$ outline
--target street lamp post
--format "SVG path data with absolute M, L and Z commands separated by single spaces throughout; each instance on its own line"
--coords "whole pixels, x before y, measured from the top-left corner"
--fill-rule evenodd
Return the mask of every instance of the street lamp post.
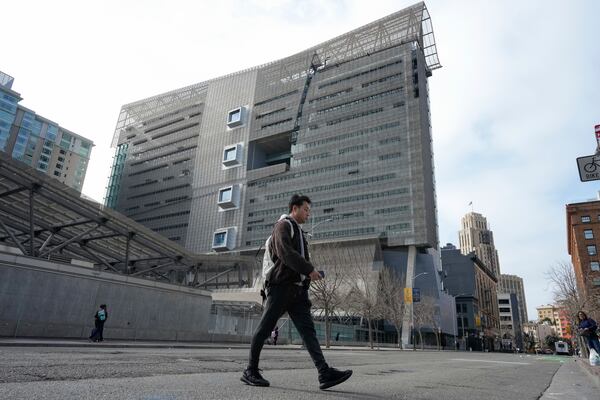
M 451 296 L 454 298 L 455 302 L 455 311 L 454 326 L 456 327 L 455 332 L 455 347 L 458 342 L 457 338 L 458 332 L 458 326 L 456 322 L 459 313 L 457 310 L 456 298 L 469 295 L 471 294 L 465 293 L 460 293 L 456 295 Z M 462 311 L 460 312 L 461 320 L 461 324 L 462 336 L 466 351 L 466 342 L 464 334 L 465 334 L 464 323 L 464 319 L 462 315 Z
M 416 351 L 416 347 L 414 329 L 414 298 L 411 304 L 411 331 L 413 346 L 413 351 Z M 411 290 L 414 289 L 414 282 L 416 278 L 422 275 L 426 275 L 429 273 L 427 272 L 422 272 L 413 277 L 412 281 L 414 281 L 412 285 Z
M 314 234 L 315 228 L 324 223 L 333 221 L 333 218 L 330 218 L 326 219 L 317 223 L 318 224 L 311 223 L 311 231 L 309 235 L 309 236 L 312 240 Z

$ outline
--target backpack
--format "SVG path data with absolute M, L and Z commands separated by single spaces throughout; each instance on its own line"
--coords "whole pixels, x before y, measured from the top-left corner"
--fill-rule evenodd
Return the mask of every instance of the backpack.
M 97 314 L 98 314 L 98 319 L 101 321 L 105 321 L 106 319 L 106 314 L 104 310 L 99 310 Z
M 275 265 L 273 259 L 270 244 L 271 246 L 272 235 L 267 238 L 267 239 L 264 245 L 265 251 L 263 258 L 262 268 L 263 290 L 265 289 L 271 273 Z M 291 230 L 291 237 L 293 240 L 294 234 L 294 229 L 293 224 L 288 218 L 284 218 L 290 226 Z

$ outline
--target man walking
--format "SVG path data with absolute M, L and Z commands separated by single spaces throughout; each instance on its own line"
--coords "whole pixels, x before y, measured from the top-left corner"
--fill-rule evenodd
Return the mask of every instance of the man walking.
M 308 297 L 308 290 L 311 280 L 319 280 L 323 277 L 318 273 L 310 262 L 306 240 L 299 225 L 305 223 L 310 216 L 311 201 L 308 197 L 294 194 L 289 203 L 289 215 L 283 215 L 275 225 L 269 244 L 274 266 L 266 281 L 267 299 L 262 318 L 252 340 L 248 365 L 241 378 L 246 384 L 256 386 L 269 386 L 270 382 L 263 378 L 258 369 L 260 355 L 264 342 L 268 338 L 280 317 L 287 312 L 301 336 L 318 372 L 319 388 L 326 389 L 346 381 L 352 374 L 352 370 L 341 371 L 328 366 L 320 348 L 310 310 L 311 303 Z

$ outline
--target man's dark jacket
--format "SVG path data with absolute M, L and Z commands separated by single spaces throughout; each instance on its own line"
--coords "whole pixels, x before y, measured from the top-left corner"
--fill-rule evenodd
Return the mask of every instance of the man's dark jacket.
M 267 286 L 288 284 L 301 282 L 301 274 L 307 276 L 303 284 L 307 285 L 311 282 L 308 276 L 314 269 L 313 265 L 309 262 L 308 244 L 299 225 L 290 217 L 285 217 L 291 224 L 295 232 L 292 238 L 290 224 L 282 218 L 275 224 L 270 243 L 270 248 L 274 264 Z M 302 257 L 300 240 L 304 241 L 304 257 Z

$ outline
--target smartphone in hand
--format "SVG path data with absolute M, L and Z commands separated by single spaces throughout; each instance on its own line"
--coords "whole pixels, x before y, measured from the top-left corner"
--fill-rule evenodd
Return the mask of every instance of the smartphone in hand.
M 321 276 L 323 279 L 325 276 L 325 272 L 322 270 L 318 271 L 318 272 Z

